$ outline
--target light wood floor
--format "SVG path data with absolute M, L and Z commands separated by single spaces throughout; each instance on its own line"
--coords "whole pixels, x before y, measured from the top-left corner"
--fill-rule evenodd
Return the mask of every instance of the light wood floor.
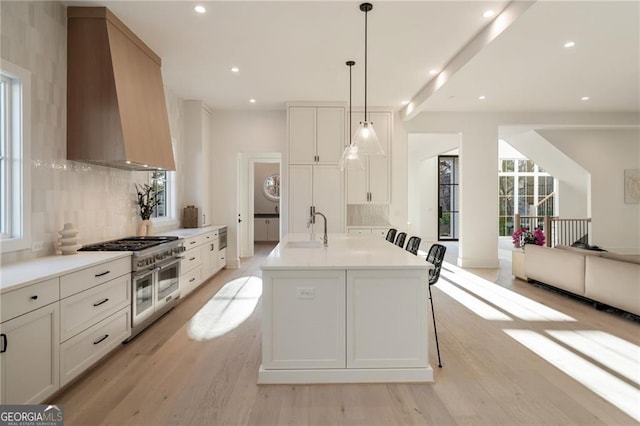
M 477 298 L 508 316 L 508 320 L 487 320 L 436 287 L 433 291 L 444 368 L 438 370 L 433 333 L 429 335 L 430 360 L 435 372 L 435 384 L 299 385 L 256 385 L 261 354 L 260 303 L 252 316 L 239 327 L 226 335 L 207 341 L 192 341 L 185 330 L 191 317 L 228 281 L 238 277 L 260 274 L 259 263 L 272 246 L 257 246 L 255 258 L 243 260 L 241 269 L 222 271 L 130 343 L 118 350 L 52 401 L 64 405 L 66 425 L 130 424 L 161 425 L 540 425 L 638 425 L 636 421 L 614 405 L 506 334 L 505 329 L 526 330 L 549 337 L 544 330 L 598 330 L 640 346 L 640 323 L 605 312 L 598 311 L 586 304 L 512 278 L 507 263 L 496 273 L 498 284 L 483 283 L 484 287 L 500 286 L 572 317 L 576 321 L 524 320 L 489 300 Z M 591 369 L 602 371 L 638 391 L 639 383 L 615 371 L 615 366 L 601 363 L 561 342 L 555 342 L 589 362 L 583 372 L 588 377 Z M 631 350 L 624 355 L 636 363 L 635 376 L 640 375 L 640 352 Z M 445 283 L 472 294 L 445 279 Z M 602 391 L 609 385 L 603 381 L 599 385 Z M 640 411 L 640 399 L 635 408 Z

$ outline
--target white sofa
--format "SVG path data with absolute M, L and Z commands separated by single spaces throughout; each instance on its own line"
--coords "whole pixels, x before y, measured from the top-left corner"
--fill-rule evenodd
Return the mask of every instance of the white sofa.
M 525 248 L 525 274 L 528 279 L 540 282 L 588 299 L 626 311 L 640 316 L 640 255 L 625 255 L 607 252 L 594 251 L 564 246 L 559 246 L 552 248 L 528 244 Z

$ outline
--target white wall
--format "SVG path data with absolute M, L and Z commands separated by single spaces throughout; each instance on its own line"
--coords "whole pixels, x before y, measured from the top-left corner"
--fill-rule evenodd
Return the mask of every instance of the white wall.
M 268 198 L 264 193 L 264 182 L 267 177 L 274 174 L 278 174 L 280 168 L 278 163 L 255 163 L 254 170 L 254 213 L 273 214 L 278 213 L 279 203 Z
M 640 129 L 588 129 L 540 130 L 539 133 L 552 144 L 587 170 L 591 176 L 590 213 L 592 220 L 591 244 L 599 245 L 610 251 L 634 253 L 640 253 L 640 204 L 624 204 L 624 169 L 640 169 Z
M 238 233 L 238 219 L 237 215 L 238 203 L 238 153 L 269 153 L 278 152 L 283 154 L 282 164 L 286 164 L 285 152 L 286 148 L 286 111 L 214 111 L 213 118 L 213 157 L 212 161 L 213 197 L 213 212 L 216 223 L 228 225 L 228 238 L 227 257 L 232 267 L 238 264 L 239 260 Z M 287 205 L 286 195 L 286 184 L 281 187 L 281 206 Z M 281 215 L 282 229 L 287 229 L 286 218 L 286 209 L 283 206 Z M 286 182 L 286 167 L 282 167 L 282 182 Z

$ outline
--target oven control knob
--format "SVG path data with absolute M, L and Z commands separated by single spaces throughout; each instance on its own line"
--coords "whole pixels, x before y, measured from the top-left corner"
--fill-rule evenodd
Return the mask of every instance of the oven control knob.
M 141 267 L 145 265 L 144 261 L 142 260 L 138 260 L 137 265 L 139 267 Z

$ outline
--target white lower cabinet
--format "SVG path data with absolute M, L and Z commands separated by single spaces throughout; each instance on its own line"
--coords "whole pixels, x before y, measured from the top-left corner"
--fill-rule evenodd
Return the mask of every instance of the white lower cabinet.
M 57 301 L 46 306 L 4 322 L 0 324 L 0 331 L 2 335 L 0 359 L 0 404 L 39 404 L 59 389 L 59 305 Z M 11 292 L 1 297 L 7 297 Z
M 0 314 L 0 404 L 38 404 L 42 402 L 109 352 L 117 347 L 130 335 L 131 285 L 131 257 L 124 257 L 119 259 L 101 263 L 5 293 L 0 296 L 1 307 Z
M 181 298 L 189 294 L 209 278 L 226 266 L 226 260 L 223 264 L 220 260 L 221 253 L 226 253 L 225 249 L 219 250 L 219 241 L 218 230 L 215 230 L 191 237 L 186 239 L 184 246 L 186 250 L 183 254 L 183 258 L 181 262 L 180 277 L 179 281 Z
M 415 272 L 378 270 L 350 270 L 347 274 L 346 296 L 347 302 L 347 368 L 388 368 L 421 367 L 428 365 L 427 352 L 427 311 L 424 307 L 427 298 L 425 282 L 417 278 Z
M 309 383 L 423 381 L 432 381 L 432 371 L 428 363 L 427 332 L 427 285 L 424 269 L 387 269 L 307 270 L 292 269 L 284 270 L 263 270 L 263 321 L 262 364 L 259 375 L 259 383 Z
M 226 256 L 226 248 L 223 248 L 218 250 L 218 269 L 222 269 L 226 267 L 227 263 Z
M 131 277 L 130 268 L 124 268 L 123 260 L 131 264 L 131 259 L 128 258 L 106 263 L 99 266 L 65 275 L 61 277 L 60 290 L 63 297 L 60 302 L 60 386 L 63 386 L 121 344 L 131 333 Z M 92 281 L 94 274 L 100 277 L 109 276 L 109 280 L 101 280 L 99 285 Z M 82 279 L 86 283 L 82 291 L 78 291 Z M 110 271 L 109 274 L 103 275 L 105 271 Z M 121 274 L 117 277 L 114 273 Z
M 113 349 L 119 346 L 130 334 L 130 308 L 125 308 L 95 324 L 83 332 L 71 338 L 60 345 L 60 385 L 63 386 L 92 365 Z
M 264 289 L 263 302 L 269 303 L 269 308 L 264 310 L 267 314 L 263 318 L 264 335 L 271 337 L 263 342 L 263 367 L 273 369 L 284 368 L 288 369 L 327 368 L 345 368 L 345 271 L 341 270 L 335 271 L 274 271 L 264 272 L 266 285 Z

